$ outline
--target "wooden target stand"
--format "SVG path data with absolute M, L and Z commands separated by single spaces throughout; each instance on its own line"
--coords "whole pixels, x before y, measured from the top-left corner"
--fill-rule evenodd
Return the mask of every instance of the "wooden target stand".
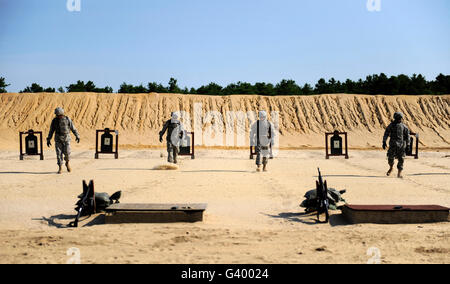
M 333 132 L 325 133 L 325 143 L 326 159 L 329 159 L 330 157 L 341 156 L 345 156 L 345 159 L 349 159 L 348 150 L 348 136 L 347 132 L 343 132 L 335 131 Z M 341 135 L 343 135 L 345 140 L 343 143 Z M 344 149 L 342 148 L 345 148 L 345 152 L 343 151 Z M 328 137 L 332 136 L 330 139 Z M 330 152 L 329 150 L 330 147 Z
M 40 131 L 35 131 L 31 130 L 24 132 L 19 132 L 20 150 L 20 160 L 24 160 L 23 159 L 25 155 L 30 156 L 40 156 L 40 160 L 44 160 L 43 149 L 42 136 L 42 132 Z M 25 152 L 23 152 L 23 137 L 24 135 L 28 135 L 25 138 Z M 39 142 L 38 144 L 38 139 L 35 135 L 36 133 L 39 137 Z M 38 146 L 39 143 L 39 148 Z
M 96 130 L 96 146 L 95 159 L 99 159 L 99 154 L 112 154 L 115 156 L 115 160 L 119 158 L 118 149 L 118 144 L 119 134 L 118 130 L 111 130 L 108 128 L 103 129 L 105 130 Z M 99 133 L 103 133 L 100 138 L 100 151 L 99 148 Z M 113 141 L 113 136 L 111 133 L 115 133 L 115 143 Z M 113 144 L 116 144 L 114 146 L 113 148 Z M 113 149 L 114 147 L 115 151 Z

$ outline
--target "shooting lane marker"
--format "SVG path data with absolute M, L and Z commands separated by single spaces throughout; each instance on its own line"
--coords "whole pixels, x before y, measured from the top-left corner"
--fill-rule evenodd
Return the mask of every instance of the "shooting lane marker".
M 110 224 L 137 223 L 165 223 L 186 222 L 190 223 L 203 221 L 203 212 L 206 210 L 207 204 L 133 204 L 117 203 L 119 204 L 114 204 L 106 208 L 105 223 Z
M 342 213 L 349 222 L 354 224 L 359 223 L 390 224 L 414 224 L 421 223 L 444 222 L 448 222 L 449 208 L 436 205 L 352 205 L 346 204 L 342 209 Z

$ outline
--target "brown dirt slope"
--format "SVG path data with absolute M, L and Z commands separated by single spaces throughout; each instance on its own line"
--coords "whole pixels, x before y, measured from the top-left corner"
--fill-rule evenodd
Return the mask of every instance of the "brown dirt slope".
M 185 123 L 203 129 L 210 127 L 217 130 L 225 129 L 231 125 L 224 119 L 229 111 L 241 111 L 246 114 L 260 109 L 279 113 L 280 146 L 285 147 L 323 147 L 324 142 L 323 133 L 336 129 L 349 132 L 349 146 L 355 148 L 372 148 L 380 146 L 384 129 L 389 123 L 394 112 L 401 111 L 405 114 L 407 124 L 412 131 L 420 133 L 422 147 L 433 148 L 450 148 L 450 95 L 434 96 L 375 96 L 342 94 L 313 96 L 289 96 L 271 97 L 243 95 L 227 96 L 211 96 L 160 94 L 105 94 L 83 93 L 55 94 L 46 93 L 36 94 L 17 94 L 11 93 L 0 95 L 0 148 L 16 148 L 18 144 L 18 132 L 30 129 L 44 131 L 45 138 L 56 107 L 61 106 L 72 119 L 82 136 L 83 145 L 93 148 L 94 130 L 107 127 L 121 130 L 121 145 L 145 146 L 160 145 L 156 135 L 173 110 L 184 111 L 190 114 Z M 251 114 L 244 122 L 233 124 L 232 129 L 243 127 L 247 130 L 252 119 Z M 197 102 L 201 104 L 201 115 L 197 117 L 197 125 L 194 125 L 194 106 Z M 213 112 L 208 117 L 207 112 Z

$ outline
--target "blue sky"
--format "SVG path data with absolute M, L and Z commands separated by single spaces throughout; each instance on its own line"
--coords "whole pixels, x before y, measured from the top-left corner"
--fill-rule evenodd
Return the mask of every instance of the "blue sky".
M 177 78 L 180 86 L 196 87 L 213 82 L 223 85 L 239 81 L 276 83 L 283 79 L 294 79 L 300 84 L 309 83 L 314 85 L 319 78 L 354 79 L 363 78 L 367 75 L 384 72 L 388 75 L 422 73 L 429 80 L 441 73 L 450 74 L 450 0 L 381 0 L 381 12 L 369 12 L 366 7 L 367 0 L 113 0 L 81 0 L 81 12 L 69 12 L 66 7 L 67 0 L 0 0 L 0 76 L 6 78 L 10 93 L 21 90 L 33 82 L 57 88 L 81 80 L 93 80 L 98 87 L 111 86 L 116 91 L 122 82 L 137 84 L 156 81 L 166 85 L 170 77 Z

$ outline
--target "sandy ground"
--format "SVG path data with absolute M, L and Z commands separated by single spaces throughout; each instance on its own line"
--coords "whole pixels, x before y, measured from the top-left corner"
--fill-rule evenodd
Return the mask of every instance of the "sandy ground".
M 382 263 L 450 263 L 450 223 L 398 225 L 347 224 L 338 211 L 334 211 L 329 224 L 317 224 L 314 216 L 303 215 L 299 205 L 306 191 L 314 188 L 319 166 L 331 188 L 348 189 L 344 197 L 350 204 L 435 204 L 450 207 L 450 152 L 423 152 L 419 160 L 407 159 L 404 180 L 385 176 L 387 165 L 384 151 L 352 151 L 349 160 L 341 158 L 325 160 L 323 151 L 281 151 L 278 157 L 269 163 L 270 171 L 266 173 L 255 173 L 254 161 L 249 160 L 247 151 L 202 150 L 197 152 L 197 159 L 182 158 L 180 169 L 176 171 L 153 171 L 153 167 L 163 163 L 162 150 L 122 150 L 119 161 L 107 156 L 95 161 L 93 151 L 75 150 L 72 157 L 73 173 L 56 174 L 56 160 L 53 151 L 47 151 L 45 162 L 31 157 L 19 162 L 17 151 L 0 151 L 0 188 L 2 195 L 0 202 L 0 263 L 66 263 L 70 258 L 67 254 L 68 248 L 79 248 L 82 263 L 367 263 L 371 256 L 366 253 L 372 246 L 379 250 Z M 95 179 L 96 192 L 114 192 L 122 189 L 122 202 L 169 203 L 209 203 L 202 223 L 103 225 L 101 214 L 83 221 L 80 228 L 65 228 L 73 220 L 76 197 L 82 190 L 81 181 Z

